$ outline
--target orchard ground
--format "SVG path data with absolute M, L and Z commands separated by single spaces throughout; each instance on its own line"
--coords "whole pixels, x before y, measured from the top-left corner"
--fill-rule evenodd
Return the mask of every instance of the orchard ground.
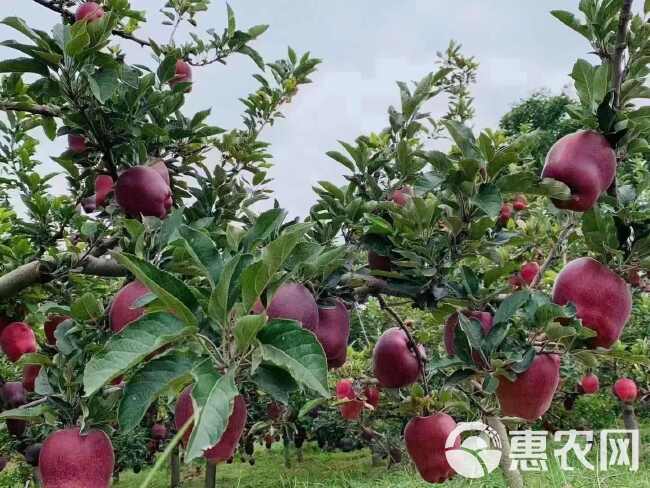
M 236 460 L 232 465 L 219 465 L 217 472 L 217 486 L 221 488 L 315 488 L 320 487 L 343 488 L 387 488 L 391 487 L 410 488 L 432 486 L 420 479 L 413 467 L 406 461 L 387 470 L 384 464 L 373 468 L 371 461 L 371 452 L 366 449 L 349 453 L 339 452 L 324 452 L 314 444 L 307 445 L 304 450 L 304 461 L 300 463 L 294 462 L 290 469 L 284 468 L 281 444 L 276 444 L 270 451 L 258 446 L 255 453 L 256 463 L 254 467 Z M 525 488 L 583 488 L 600 487 L 635 488 L 650 487 L 650 423 L 641 427 L 641 450 L 639 471 L 635 473 L 624 467 L 617 467 L 604 472 L 591 471 L 582 467 L 573 459 L 576 468 L 573 472 L 562 471 L 555 461 L 550 461 L 549 470 L 544 473 L 530 473 L 525 475 Z M 500 471 L 498 470 L 482 480 L 468 480 L 458 476 L 444 485 L 450 488 L 470 487 L 481 488 L 499 488 L 507 486 Z M 198 488 L 204 486 L 203 468 L 196 464 L 183 467 L 183 488 Z M 114 488 L 137 488 L 147 475 L 147 470 L 138 474 L 124 473 L 120 482 L 114 484 Z M 169 487 L 168 470 L 160 470 L 150 487 L 165 488 Z M 549 444 L 548 459 L 553 460 L 552 452 L 553 446 Z M 592 464 L 595 458 L 589 457 Z

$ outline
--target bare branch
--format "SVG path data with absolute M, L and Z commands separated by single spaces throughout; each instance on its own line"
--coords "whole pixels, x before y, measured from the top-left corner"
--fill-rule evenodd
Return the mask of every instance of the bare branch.
M 61 111 L 59 107 L 26 103 L 24 102 L 0 102 L 0 111 L 11 111 L 22 112 L 51 117 L 61 117 Z
M 620 97 L 624 74 L 624 68 L 623 59 L 625 51 L 627 48 L 627 43 L 629 27 L 632 15 L 631 12 L 633 0 L 624 0 L 620 14 L 615 47 L 612 62 L 613 71 L 612 76 L 612 85 L 614 92 L 614 109 L 620 109 Z

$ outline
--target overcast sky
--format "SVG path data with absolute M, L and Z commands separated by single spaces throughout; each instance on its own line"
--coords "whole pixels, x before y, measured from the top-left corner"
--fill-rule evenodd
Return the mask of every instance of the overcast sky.
M 577 10 L 578 0 L 555 0 L 533 1 L 510 0 L 231 0 L 239 27 L 246 28 L 256 24 L 270 24 L 270 28 L 253 46 L 269 61 L 285 56 L 288 44 L 301 53 L 307 50 L 323 60 L 312 84 L 302 90 L 285 111 L 287 117 L 265 132 L 263 138 L 271 142 L 275 165 L 271 173 L 275 190 L 282 205 L 294 215 L 304 216 L 315 200 L 312 187 L 317 181 L 325 179 L 341 182 L 342 166 L 325 156 L 326 151 L 337 148 L 337 140 L 352 140 L 361 133 L 380 130 L 386 126 L 386 108 L 399 100 L 395 80 L 409 81 L 419 79 L 434 68 L 435 52 L 444 49 L 452 38 L 462 43 L 464 54 L 475 56 L 481 64 L 477 84 L 474 89 L 476 116 L 473 128 L 495 127 L 500 117 L 518 100 L 543 87 L 559 93 L 570 81 L 568 76 L 576 57 L 588 57 L 586 41 L 554 19 L 548 12 L 554 9 Z M 257 69 L 247 57 L 231 57 L 228 66 L 218 64 L 194 70 L 194 87 L 186 106 L 187 114 L 212 107 L 211 123 L 227 128 L 240 125 L 242 108 L 239 99 L 257 87 L 251 76 Z M 32 26 L 49 31 L 56 19 L 48 10 L 28 0 L 2 0 L 4 14 L 21 16 Z M 160 25 L 162 0 L 130 0 L 134 8 L 147 11 L 152 22 L 137 35 L 165 42 L 169 35 L 169 27 Z M 225 24 L 225 3 L 213 0 L 210 11 L 202 16 L 201 31 L 213 27 L 220 31 Z M 145 50 L 125 41 L 123 45 L 131 61 L 152 64 Z M 63 139 L 44 143 L 40 153 L 43 162 L 63 150 Z M 20 39 L 20 34 L 0 25 L 0 39 Z M 19 56 L 18 52 L 0 48 L 0 59 Z M 444 113 L 444 106 L 433 104 L 432 115 Z M 54 191 L 64 192 L 62 178 Z M 177 40 L 182 40 L 188 32 L 180 31 Z M 54 163 L 48 163 L 48 170 L 59 169 Z

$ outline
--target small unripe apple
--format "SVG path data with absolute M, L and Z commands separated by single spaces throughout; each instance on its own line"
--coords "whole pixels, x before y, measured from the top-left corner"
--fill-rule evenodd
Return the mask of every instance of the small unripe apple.
M 148 288 L 139 281 L 133 281 L 122 288 L 114 297 L 110 307 L 109 316 L 111 329 L 116 333 L 122 330 L 131 323 L 138 319 L 144 314 L 145 310 L 143 307 L 135 307 L 135 303 L 141 298 L 151 292 Z
M 56 341 L 55 332 L 59 325 L 71 317 L 59 315 L 53 315 L 49 316 L 44 324 L 44 331 L 46 338 L 47 344 L 54 346 L 56 345 Z
M 410 347 L 408 338 L 405 332 L 399 328 L 395 327 L 385 331 L 379 339 L 373 351 L 373 368 L 375 376 L 383 387 L 390 388 L 401 388 L 412 384 L 416 382 L 421 372 L 421 365 L 417 358 L 416 354 Z
M 298 283 L 288 282 L 279 287 L 272 298 L 266 309 L 269 319 L 290 319 L 301 323 L 303 327 L 317 334 L 319 325 L 319 314 L 317 305 L 310 291 L 303 285 Z
M 553 200 L 554 205 L 558 208 L 584 212 L 592 208 L 602 193 L 606 191 L 612 183 L 616 174 L 616 154 L 605 137 L 596 131 L 586 130 L 564 136 L 554 144 L 548 153 L 542 173 L 542 178 L 551 178 L 562 182 L 570 188 L 572 197 L 568 200 Z
M 27 324 L 20 322 L 14 322 L 5 328 L 0 335 L 0 346 L 11 362 L 17 362 L 23 354 L 32 353 L 36 352 L 37 348 L 37 344 L 35 335 L 32 329 Z
M 78 426 L 53 432 L 45 441 L 42 446 L 39 457 L 39 471 L 44 488 L 69 488 L 78 487 L 109 488 L 114 468 L 114 459 L 113 447 L 109 438 L 102 430 L 92 430 L 82 435 Z
M 499 385 L 497 389 L 497 395 L 503 416 L 518 417 L 532 422 L 546 413 L 550 406 L 559 383 L 560 359 L 557 354 L 537 354 L 529 368 L 512 382 L 505 377 L 499 377 Z
M 533 261 L 534 262 L 529 262 L 524 264 L 521 268 L 519 273 L 522 281 L 528 285 L 531 285 L 537 277 L 540 271 L 540 267 L 538 263 Z
M 162 219 L 167 216 L 173 205 L 171 190 L 163 178 L 155 169 L 145 166 L 137 166 L 124 171 L 119 177 L 115 189 L 115 193 L 117 202 L 127 215 L 132 217 L 151 216 Z
M 592 258 L 584 257 L 573 260 L 564 267 L 558 275 L 555 282 L 552 295 L 554 303 L 561 305 L 571 303 L 575 305 L 577 317 L 581 319 L 584 326 L 597 332 L 597 336 L 590 341 L 593 347 L 610 347 L 617 341 L 630 316 L 632 308 L 632 298 L 630 290 L 626 282 L 607 267 Z
M 76 154 L 82 154 L 87 151 L 87 146 L 85 137 L 81 135 L 77 134 L 72 134 L 68 134 L 68 147 L 70 151 Z
M 75 21 L 85 21 L 92 22 L 96 21 L 100 19 L 104 16 L 104 11 L 102 7 L 98 4 L 94 2 L 85 2 L 79 6 L 75 14 Z
M 170 86 L 173 87 L 180 83 L 188 83 L 192 82 L 192 69 L 190 65 L 185 60 L 180 59 L 176 61 L 175 70 L 175 74 L 173 78 L 169 81 Z
M 406 205 L 411 199 L 413 195 L 413 189 L 409 186 L 404 186 L 393 191 L 391 195 L 391 199 L 397 206 L 402 207 Z
M 14 409 L 23 405 L 27 402 L 26 397 L 27 392 L 21 382 L 7 382 L 2 387 L 0 391 L 0 396 L 4 404 L 10 409 Z
M 373 270 L 386 271 L 386 272 L 391 271 L 392 267 L 390 256 L 381 255 L 376 252 L 372 250 L 368 250 L 368 262 L 369 268 Z
M 352 379 L 341 379 L 336 386 L 336 395 L 338 400 L 349 400 L 349 401 L 340 405 L 339 407 L 342 417 L 351 421 L 358 419 L 364 407 L 364 402 L 357 399 L 357 394 L 354 388 Z
M 167 436 L 167 429 L 165 425 L 160 423 L 157 423 L 152 426 L 151 431 L 151 435 L 152 439 L 157 440 L 164 440 Z
M 26 391 L 33 392 L 35 387 L 35 381 L 41 369 L 40 365 L 29 364 L 24 366 L 23 371 L 23 377 L 22 384 Z
M 584 393 L 587 394 L 591 394 L 596 393 L 599 389 L 599 378 L 595 374 L 591 373 L 582 378 L 580 384 Z
M 498 219 L 501 224 L 505 226 L 512 217 L 514 212 L 513 207 L 510 203 L 504 203 L 501 208 Z
M 318 308 L 319 314 L 319 325 L 317 331 L 317 337 L 323 348 L 326 355 L 329 368 L 337 368 L 343 366 L 347 357 L 347 349 L 350 330 L 349 312 L 341 300 L 336 300 L 334 306 L 321 306 Z
M 636 384 L 633 380 L 626 378 L 621 378 L 615 382 L 613 387 L 613 391 L 616 396 L 620 401 L 628 403 L 632 402 L 637 399 L 638 393 L 638 389 Z
M 522 211 L 528 208 L 528 203 L 527 198 L 522 194 L 518 194 L 513 200 L 513 209 L 516 211 Z
M 416 417 L 411 419 L 404 430 L 404 438 L 407 450 L 421 477 L 429 483 L 444 483 L 456 474 L 447 461 L 445 445 L 448 437 L 457 425 L 452 417 L 443 413 L 438 413 L 425 417 Z M 462 440 L 459 435 L 454 442 L 453 448 L 458 449 Z

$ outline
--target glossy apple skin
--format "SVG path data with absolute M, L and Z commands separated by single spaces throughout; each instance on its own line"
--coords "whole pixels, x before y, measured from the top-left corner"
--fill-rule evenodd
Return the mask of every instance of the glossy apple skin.
M 170 86 L 173 87 L 180 83 L 188 83 L 192 82 L 192 68 L 188 63 L 181 59 L 176 61 L 175 70 L 175 74 L 173 78 L 169 81 Z
M 226 428 L 220 440 L 211 448 L 204 452 L 204 456 L 206 460 L 214 464 L 223 463 L 233 456 L 237 448 L 245 427 L 247 416 L 247 408 L 243 395 L 237 395 L 234 400 L 233 409 Z M 175 424 L 177 429 L 181 429 L 188 419 L 193 415 L 192 386 L 188 386 L 181 394 L 177 400 L 175 411 Z M 185 432 L 183 439 L 184 446 L 187 446 L 193 426 L 193 425 Z
M 83 135 L 75 134 L 68 134 L 68 149 L 73 153 L 78 154 L 82 154 L 86 152 L 87 148 L 86 140 Z
M 452 417 L 443 413 L 437 413 L 426 417 L 415 417 L 409 421 L 404 432 L 404 437 L 407 450 L 421 477 L 429 483 L 442 483 L 453 477 L 456 473 L 447 462 L 445 444 L 448 437 L 457 425 Z M 460 435 L 455 441 L 453 448 L 459 448 L 461 443 Z
M 343 366 L 347 357 L 347 350 L 350 328 L 349 313 L 344 304 L 340 300 L 336 300 L 335 306 L 323 306 L 319 307 L 319 325 L 317 331 L 317 337 L 325 352 L 329 368 L 337 368 Z
M 23 354 L 32 353 L 37 352 L 37 344 L 35 335 L 32 329 L 27 324 L 20 322 L 14 322 L 5 328 L 0 335 L 0 345 L 3 351 L 11 362 L 17 362 Z
M 173 204 L 171 190 L 163 178 L 155 169 L 145 166 L 137 166 L 127 170 L 119 176 L 115 189 L 115 194 L 117 202 L 127 215 L 134 217 L 146 216 L 157 217 L 161 219 L 165 218 L 171 209 Z
M 158 159 L 153 162 L 150 167 L 156 171 L 163 179 L 168 186 L 170 186 L 171 182 L 169 170 L 164 160 Z
M 13 409 L 21 406 L 25 404 L 27 400 L 26 399 L 27 392 L 22 383 L 18 382 L 7 382 L 1 387 L 0 394 L 3 404 L 9 409 Z
M 630 316 L 632 308 L 632 295 L 627 283 L 620 277 L 608 268 L 592 258 L 584 257 L 573 260 L 564 267 L 558 275 L 555 282 L 552 295 L 555 304 L 564 305 L 570 302 L 575 305 L 577 317 L 581 319 L 584 326 L 594 330 L 598 335 L 591 340 L 591 346 L 609 348 L 618 340 Z
M 615 382 L 613 387 L 613 391 L 615 395 L 620 401 L 630 403 L 637 399 L 638 393 L 638 389 L 634 381 L 630 379 L 626 378 L 621 378 Z
M 378 379 L 381 386 L 388 388 L 401 388 L 412 384 L 416 382 L 420 374 L 421 368 L 415 352 L 410 349 L 407 336 L 400 328 L 394 327 L 385 331 L 379 339 L 373 351 L 373 368 L 375 377 Z
M 616 155 L 608 141 L 599 133 L 587 130 L 574 133 L 563 137 L 554 144 L 547 155 L 541 178 L 551 178 L 565 183 L 571 190 L 571 198 L 567 200 L 553 200 L 554 205 L 558 208 L 584 212 L 592 208 L 602 193 L 606 191 L 612 183 L 616 174 Z
M 539 354 L 535 358 L 528 369 L 517 377 L 513 383 L 504 377 L 499 377 L 499 385 L 497 389 L 497 395 L 503 416 L 518 417 L 530 421 L 534 421 L 543 415 L 549 409 L 560 380 L 560 357 L 555 354 Z
M 392 270 L 392 263 L 390 257 L 388 256 L 381 255 L 376 252 L 372 250 L 368 250 L 368 265 L 371 270 L 376 270 L 388 272 Z
M 520 275 L 522 281 L 528 285 L 531 285 L 536 278 L 540 271 L 540 267 L 538 263 L 533 261 L 526 263 L 521 267 L 519 275 Z
M 349 421 L 353 421 L 359 418 L 364 407 L 364 402 L 360 400 L 357 400 L 357 394 L 353 386 L 353 381 L 350 379 L 341 379 L 336 386 L 336 395 L 338 400 L 346 399 L 351 400 L 338 406 L 342 417 Z
M 62 323 L 71 318 L 67 316 L 57 315 L 53 315 L 48 317 L 47 321 L 44 324 L 44 332 L 46 337 L 46 341 L 48 345 L 55 346 L 56 342 L 55 332 L 58 326 Z
M 40 371 L 41 367 L 40 365 L 35 365 L 31 364 L 29 365 L 25 365 L 23 369 L 23 377 L 22 384 L 25 390 L 29 392 L 33 392 L 35 387 L 35 381 Z
M 39 470 L 44 488 L 108 488 L 111 482 L 114 466 L 114 455 L 111 441 L 103 431 L 91 430 L 85 435 L 81 435 L 79 427 L 75 427 L 57 431 L 50 435 L 43 444 L 39 456 Z
M 596 393 L 599 389 L 599 379 L 595 374 L 590 374 L 583 377 L 581 381 L 581 386 L 585 394 L 591 394 Z
M 134 307 L 134 303 L 151 291 L 139 281 L 133 281 L 122 288 L 114 297 L 110 307 L 109 316 L 111 329 L 117 333 L 124 329 L 127 326 L 144 315 L 145 309 L 143 308 Z
M 445 348 L 449 357 L 453 357 L 456 353 L 454 344 L 456 331 L 459 325 L 458 313 L 453 313 L 446 321 L 444 329 L 444 342 Z M 471 319 L 479 321 L 482 327 L 483 335 L 487 335 L 493 327 L 493 317 L 489 312 L 477 311 L 464 312 L 464 315 Z M 480 366 L 485 367 L 484 361 L 476 350 L 472 355 L 475 363 Z
M 93 22 L 100 19 L 104 16 L 104 11 L 102 7 L 98 4 L 94 2 L 85 2 L 79 6 L 75 14 L 75 20 L 78 21 L 84 20 L 89 22 Z
M 312 295 L 306 287 L 298 283 L 289 282 L 280 286 L 274 295 L 266 310 L 269 319 L 290 319 L 300 322 L 304 328 L 318 334 L 319 320 L 319 313 L 317 305 Z

